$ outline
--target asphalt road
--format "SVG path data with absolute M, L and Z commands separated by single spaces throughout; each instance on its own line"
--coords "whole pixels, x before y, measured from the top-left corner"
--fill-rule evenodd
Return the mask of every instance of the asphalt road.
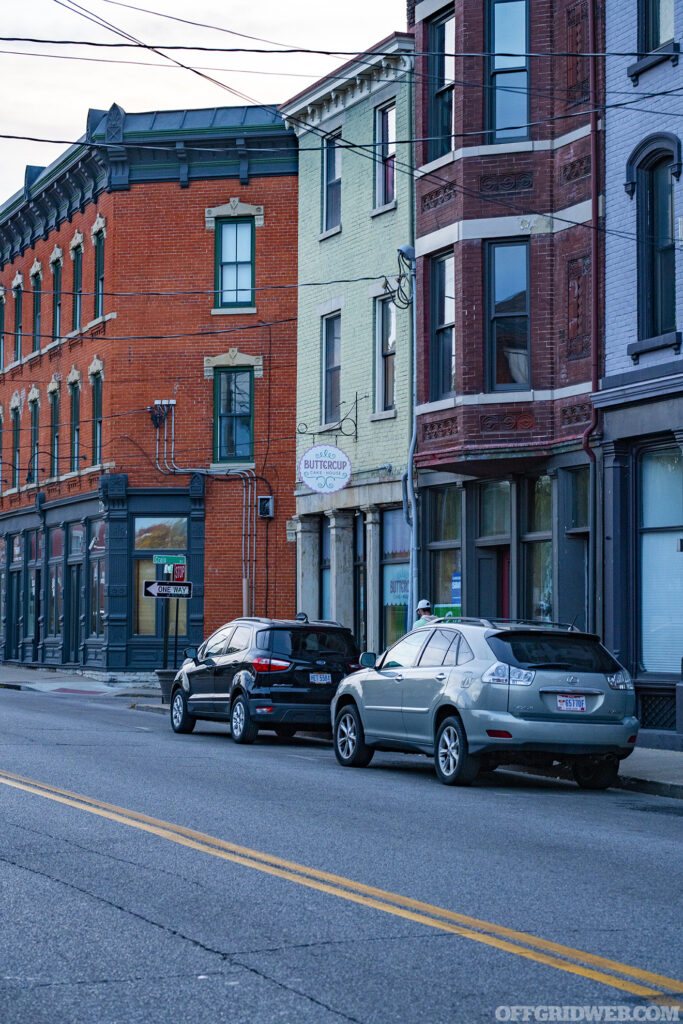
M 586 793 L 567 783 L 497 772 L 465 790 L 442 787 L 425 758 L 380 754 L 366 770 L 343 770 L 328 746 L 303 739 L 284 742 L 266 734 L 252 747 L 237 747 L 222 726 L 201 725 L 189 736 L 174 736 L 165 717 L 134 711 L 123 698 L 88 698 L 0 690 L 0 1021 L 4 1024 L 144 1024 L 241 1022 L 467 1024 L 515 1018 L 509 1006 L 616 1006 L 642 1011 L 659 1006 L 657 993 L 683 993 L 683 985 L 655 978 L 683 979 L 681 916 L 683 802 L 621 791 Z

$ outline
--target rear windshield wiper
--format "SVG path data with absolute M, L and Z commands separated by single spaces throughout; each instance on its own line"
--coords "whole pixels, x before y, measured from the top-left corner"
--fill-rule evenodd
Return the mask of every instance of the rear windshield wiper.
M 529 666 L 536 670 L 551 669 L 556 669 L 578 671 L 582 671 L 581 669 L 577 669 L 571 664 L 559 662 L 549 662 L 545 663 L 541 663 L 533 664 L 533 666 Z

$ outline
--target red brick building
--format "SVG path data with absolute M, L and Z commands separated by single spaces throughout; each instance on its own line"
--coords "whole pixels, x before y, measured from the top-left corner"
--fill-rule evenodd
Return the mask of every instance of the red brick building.
M 416 246 L 420 324 L 418 340 L 418 465 L 423 509 L 421 590 L 438 606 L 473 614 L 590 622 L 591 614 L 590 473 L 583 438 L 591 426 L 597 335 L 593 328 L 591 301 L 594 268 L 599 272 L 597 206 L 592 203 L 598 139 L 591 126 L 589 49 L 594 4 L 588 0 L 424 0 L 415 7 L 416 27 Z
M 297 233 L 297 157 L 295 141 L 276 114 L 265 108 L 234 108 L 130 114 L 113 105 L 109 112 L 90 110 L 86 135 L 48 168 L 27 168 L 24 189 L 0 207 L 2 485 L 0 497 L 1 642 L 5 660 L 84 665 L 104 670 L 149 670 L 161 665 L 164 603 L 142 595 L 145 581 L 166 578 L 158 555 L 184 555 L 193 598 L 178 604 L 179 647 L 195 642 L 238 613 L 292 614 L 294 610 L 294 545 L 287 540 L 285 523 L 293 513 L 296 353 L 296 287 Z M 176 621 L 171 601 L 170 632 Z

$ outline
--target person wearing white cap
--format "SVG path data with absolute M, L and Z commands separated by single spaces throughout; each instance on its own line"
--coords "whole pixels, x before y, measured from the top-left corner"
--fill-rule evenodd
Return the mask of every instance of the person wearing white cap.
M 429 600 L 423 599 L 418 602 L 416 613 L 417 618 L 413 625 L 413 629 L 428 625 L 436 620 L 436 616 L 431 613 L 431 606 Z

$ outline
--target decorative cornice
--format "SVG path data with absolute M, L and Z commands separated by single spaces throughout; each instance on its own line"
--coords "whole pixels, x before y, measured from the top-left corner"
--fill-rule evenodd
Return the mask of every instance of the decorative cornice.
M 81 383 L 82 376 L 80 371 L 73 365 L 67 377 L 67 385 L 71 388 L 76 387 L 80 387 Z
M 42 281 L 42 264 L 36 257 L 30 269 L 29 274 L 30 278 L 39 277 Z
M 27 401 L 29 405 L 34 404 L 40 404 L 40 393 L 38 389 L 34 383 L 30 389 L 27 396 Z
M 22 289 L 24 281 L 22 273 L 18 271 L 15 276 L 12 282 L 12 290 Z
M 0 285 L 0 303 L 5 303 L 6 299 L 6 289 L 4 285 Z
M 10 411 L 13 412 L 18 409 L 21 411 L 21 398 L 18 390 L 15 390 L 11 397 L 9 405 L 10 405 Z
M 204 378 L 213 379 L 215 369 L 227 368 L 254 367 L 254 378 L 261 378 L 263 374 L 263 356 L 259 355 L 255 356 L 240 352 L 237 347 L 232 347 L 226 353 L 212 357 L 204 357 Z
M 255 227 L 262 227 L 264 223 L 264 206 L 244 203 L 237 197 L 232 197 L 229 202 L 218 207 L 209 208 L 205 209 L 205 229 L 214 231 L 216 219 L 235 217 L 253 217 Z
M 58 264 L 63 266 L 63 250 L 56 244 L 50 256 L 50 267 L 52 272 L 54 273 L 54 266 Z
M 60 383 L 61 379 L 56 372 L 54 373 L 46 388 L 48 395 L 51 395 L 60 391 Z

